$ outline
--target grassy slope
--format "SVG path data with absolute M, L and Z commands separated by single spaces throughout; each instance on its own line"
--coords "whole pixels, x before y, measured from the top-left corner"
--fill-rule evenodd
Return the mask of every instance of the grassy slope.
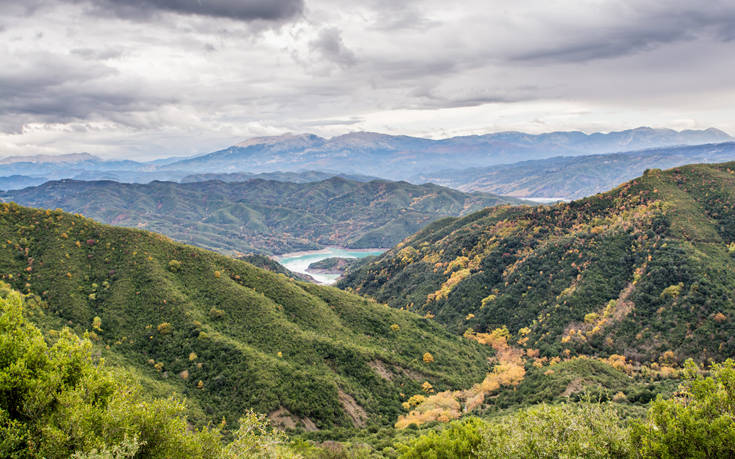
M 558 206 L 532 208 L 504 207 L 485 210 L 460 219 L 445 219 L 427 227 L 375 261 L 354 271 L 341 284 L 395 306 L 430 312 L 459 333 L 470 327 L 480 331 L 506 325 L 520 340 L 522 327 L 529 327 L 527 347 L 539 348 L 544 355 L 558 355 L 563 351 L 598 355 L 623 354 L 634 360 L 680 360 L 686 357 L 723 359 L 735 354 L 735 261 L 731 255 L 735 236 L 735 162 L 718 165 L 685 166 L 664 172 L 656 170 L 606 193 Z
M 353 425 L 340 400 L 339 391 L 349 394 L 365 410 L 371 422 L 392 423 L 400 411 L 401 393 L 416 393 L 425 379 L 438 388 L 462 387 L 482 379 L 487 368 L 488 350 L 455 336 L 416 315 L 394 310 L 337 289 L 302 283 L 211 252 L 172 242 L 167 237 L 136 230 L 112 227 L 58 211 L 43 211 L 4 203 L 0 207 L 0 277 L 18 289 L 40 295 L 49 305 L 45 324 L 69 325 L 79 332 L 91 329 L 95 315 L 102 319 L 101 331 L 95 331 L 107 357 L 144 376 L 152 388 L 176 390 L 190 398 L 203 417 L 215 420 L 225 416 L 231 423 L 249 407 L 266 413 L 284 407 L 297 418 L 310 418 L 319 428 Z M 393 374 L 393 380 L 382 379 L 368 364 L 379 359 Z M 434 355 L 435 363 L 425 364 L 421 357 L 427 351 Z M 180 262 L 178 269 L 169 265 L 172 259 Z M 393 323 L 400 325 L 398 333 L 390 330 Z
M 125 184 L 107 181 L 91 182 L 69 181 L 50 182 L 38 187 L 5 193 L 0 198 L 28 206 L 63 210 L 82 214 L 106 223 L 130 227 L 139 227 L 165 234 L 177 240 L 203 247 L 230 253 L 255 251 L 279 253 L 337 245 L 356 248 L 390 247 L 439 216 L 462 215 L 491 205 L 520 201 L 489 194 L 470 194 L 433 185 L 413 185 L 403 182 L 375 181 L 364 183 L 336 178 L 314 183 L 291 183 L 261 180 L 254 180 L 243 183 L 226 183 L 217 181 L 194 183 L 153 182 L 149 184 Z

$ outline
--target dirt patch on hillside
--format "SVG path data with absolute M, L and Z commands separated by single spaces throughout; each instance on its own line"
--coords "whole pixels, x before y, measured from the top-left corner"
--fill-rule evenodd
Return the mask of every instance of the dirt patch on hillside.
M 380 360 L 374 360 L 367 363 L 381 378 L 386 380 L 391 381 L 394 376 L 394 374 L 386 367 L 385 363 Z
M 429 375 L 422 373 L 418 371 L 401 367 L 396 367 L 402 374 L 415 381 L 427 381 L 430 377 Z
M 580 378 L 576 378 L 569 383 L 564 391 L 561 395 L 564 397 L 568 397 L 583 390 L 583 380 Z
M 294 429 L 302 425 L 307 431 L 314 431 L 319 430 L 314 422 L 307 417 L 303 418 L 303 419 L 293 415 L 284 407 L 280 407 L 280 408 L 268 414 L 270 421 L 275 425 L 284 429 Z
M 352 396 L 339 389 L 338 392 L 338 398 L 345 411 L 351 419 L 354 426 L 360 428 L 366 426 L 367 414 L 365 411 L 355 400 Z

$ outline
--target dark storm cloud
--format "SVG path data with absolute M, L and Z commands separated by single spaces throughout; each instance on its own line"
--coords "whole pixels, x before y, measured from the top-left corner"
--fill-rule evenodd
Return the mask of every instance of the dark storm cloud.
M 310 42 L 310 48 L 312 52 L 316 52 L 326 59 L 341 66 L 353 66 L 357 61 L 354 52 L 345 46 L 339 29 L 335 28 L 325 28 L 320 31 L 317 38 Z
M 21 66 L 0 68 L 0 132 L 18 132 L 26 122 L 59 123 L 90 120 L 116 120 L 125 124 L 135 124 L 135 120 L 127 115 L 133 112 L 152 111 L 164 104 L 173 102 L 173 98 L 145 92 L 134 83 L 118 79 L 118 71 L 110 67 L 87 60 L 85 50 L 65 56 L 59 56 L 43 53 L 27 57 Z M 77 55 L 85 56 L 80 60 Z
M 538 60 L 550 62 L 576 62 L 617 57 L 651 49 L 664 44 L 695 39 L 704 36 L 720 41 L 729 41 L 735 39 L 735 2 L 728 0 L 711 0 L 704 4 L 681 1 L 663 1 L 651 2 L 641 1 L 620 3 L 618 8 L 613 8 L 604 13 L 611 16 L 601 23 L 585 24 L 583 19 L 575 28 L 566 23 L 562 28 L 547 23 L 548 44 L 531 49 L 524 50 L 509 57 L 513 60 L 530 61 Z M 572 10 L 570 16 L 575 17 Z
M 303 12 L 303 0 L 96 0 L 91 3 L 102 9 L 106 9 L 121 17 L 134 18 L 153 15 L 159 12 L 171 12 L 181 14 L 228 18 L 245 21 L 261 20 L 268 21 L 279 21 L 292 18 Z
M 68 4 L 80 4 L 88 6 L 90 14 L 101 15 L 112 15 L 128 19 L 143 19 L 152 17 L 162 12 L 166 12 L 179 14 L 226 18 L 244 21 L 283 21 L 300 15 L 303 11 L 303 0 L 26 0 L 19 2 L 12 0 L 0 0 L 0 6 L 9 10 L 26 14 L 32 14 L 41 7 Z

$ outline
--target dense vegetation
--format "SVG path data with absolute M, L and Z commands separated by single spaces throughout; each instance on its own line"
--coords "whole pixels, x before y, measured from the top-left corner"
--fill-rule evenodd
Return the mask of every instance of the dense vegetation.
M 126 374 L 109 370 L 92 356 L 92 344 L 88 339 L 82 340 L 69 329 L 49 330 L 49 346 L 38 328 L 26 319 L 26 315 L 44 315 L 40 301 L 32 297 L 25 301 L 18 292 L 10 290 L 5 283 L 0 283 L 0 457 L 37 457 L 60 458 L 94 452 L 103 457 L 162 457 L 178 455 L 193 457 L 212 457 L 219 447 L 219 429 L 188 430 L 182 404 L 175 400 L 146 400 L 139 385 L 120 383 Z
M 735 363 L 729 359 L 725 364 L 713 366 L 711 374 L 705 375 L 694 363 L 689 362 L 686 379 L 673 399 L 656 399 L 642 420 L 631 418 L 625 414 L 625 405 L 617 403 L 564 403 L 552 405 L 544 403 L 486 419 L 470 418 L 455 422 L 402 444 L 397 445 L 404 458 L 442 458 L 465 457 L 496 458 L 504 457 L 543 458 L 571 457 L 588 458 L 628 457 L 647 458 L 718 458 L 733 457 L 735 450 Z
M 0 282 L 0 457 L 88 458 L 163 457 L 211 458 L 388 457 L 417 458 L 496 457 L 639 457 L 646 458 L 731 457 L 735 452 L 735 362 L 714 365 L 708 374 L 690 361 L 685 371 L 686 377 L 673 399 L 658 398 L 641 420 L 630 416 L 629 401 L 618 398 L 613 402 L 595 403 L 588 398 L 578 403 L 540 404 L 483 418 L 471 417 L 448 424 L 388 437 L 385 429 L 365 429 L 352 444 L 294 441 L 271 427 L 265 416 L 246 411 L 228 441 L 223 434 L 224 423 L 192 430 L 186 417 L 185 403 L 175 398 L 151 398 L 126 370 L 112 368 L 96 355 L 91 331 L 82 340 L 67 327 L 46 329 L 45 335 L 33 322 L 49 325 L 57 319 L 48 314 L 48 306 L 35 295 L 22 295 Z M 364 435 L 375 435 L 386 445 L 378 446 Z
M 611 191 L 574 202 L 545 207 L 500 207 L 486 210 L 458 219 L 445 219 L 432 224 L 371 263 L 351 272 L 340 285 L 394 306 L 432 315 L 459 333 L 489 331 L 506 325 L 511 334 L 510 341 L 548 357 L 567 355 L 624 356 L 628 361 L 672 364 L 693 356 L 698 361 L 721 360 L 735 354 L 735 169 L 735 163 L 688 166 L 667 171 L 653 170 Z
M 87 330 L 108 361 L 131 369 L 148 379 L 152 393 L 176 392 L 190 398 L 190 419 L 197 423 L 225 418 L 230 426 L 249 408 L 268 414 L 283 426 L 305 429 L 393 423 L 402 410 L 401 403 L 428 382 L 437 389 L 466 386 L 483 377 L 491 350 L 450 333 L 417 315 L 396 310 L 332 288 L 300 282 L 215 253 L 172 242 L 165 237 L 137 230 L 111 227 L 62 212 L 31 209 L 12 204 L 0 204 L 0 277 L 20 291 L 38 295 L 46 303 L 44 329 L 67 326 L 81 334 Z M 427 364 L 421 356 L 430 351 L 435 361 Z
M 250 263 L 170 241 L 165 236 L 99 224 L 78 215 L 0 203 L 0 457 L 406 457 L 732 457 L 735 453 L 735 362 L 699 367 L 694 361 L 724 360 L 733 354 L 732 321 L 735 280 L 735 163 L 651 172 L 606 194 L 552 207 L 503 207 L 436 222 L 381 257 L 358 264 L 345 283 L 395 305 L 394 309 L 351 293 L 298 281 L 265 256 L 244 256 Z M 447 323 L 456 333 L 450 333 L 435 321 Z
M 317 282 L 308 274 L 293 272 L 286 268 L 281 264 L 268 256 L 260 254 L 249 254 L 235 257 L 239 260 L 244 261 L 258 267 L 275 273 L 282 274 L 292 279 L 303 280 L 311 282 Z
M 91 182 L 67 181 L 49 182 L 41 186 L 2 194 L 0 198 L 29 206 L 63 210 L 81 214 L 109 224 L 143 228 L 165 234 L 180 241 L 223 252 L 250 252 L 283 253 L 297 250 L 316 249 L 331 245 L 355 248 L 390 247 L 438 217 L 460 215 L 492 205 L 520 201 L 488 194 L 469 194 L 433 185 L 413 185 L 403 182 L 375 181 L 364 183 L 336 177 L 322 182 L 300 184 L 260 180 L 237 183 L 216 181 L 196 183 L 153 182 L 149 184 L 126 184 L 108 181 Z

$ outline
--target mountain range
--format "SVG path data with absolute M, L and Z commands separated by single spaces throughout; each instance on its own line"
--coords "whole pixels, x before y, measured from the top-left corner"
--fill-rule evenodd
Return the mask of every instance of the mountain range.
M 379 176 L 390 179 L 405 179 L 419 172 L 432 171 L 444 168 L 456 168 L 458 164 L 475 167 L 557 156 L 572 156 L 594 153 L 606 153 L 655 147 L 722 142 L 732 140 L 728 134 L 715 129 L 700 131 L 677 131 L 665 129 L 639 128 L 620 132 L 585 134 L 581 132 L 557 132 L 535 135 L 517 132 L 509 132 L 435 140 L 405 136 L 395 136 L 366 132 L 351 133 L 327 139 L 311 134 L 291 134 L 275 137 L 255 138 L 219 151 L 163 165 L 162 170 L 194 170 L 198 172 L 224 172 L 245 170 L 253 172 L 325 169 Z
M 621 153 L 558 157 L 483 168 L 472 168 L 461 170 L 445 170 L 432 174 L 419 175 L 411 181 L 418 183 L 431 182 L 466 191 L 484 191 L 504 195 L 528 198 L 532 197 L 567 200 L 580 198 L 611 189 L 642 174 L 645 170 L 653 168 L 666 169 L 693 163 L 715 163 L 735 160 L 735 142 L 659 148 Z
M 407 181 L 421 174 L 433 174 L 448 169 L 483 167 L 558 156 L 573 156 L 638 150 L 652 148 L 727 142 L 734 139 L 718 129 L 676 131 L 668 129 L 637 128 L 624 131 L 606 133 L 556 132 L 541 134 L 510 132 L 448 138 L 439 140 L 365 132 L 352 133 L 327 139 L 311 134 L 288 134 L 280 136 L 254 138 L 211 153 L 181 158 L 174 157 L 145 162 L 126 160 L 104 160 L 88 154 L 75 154 L 56 157 L 37 156 L 4 158 L 2 176 L 19 175 L 45 180 L 73 179 L 82 180 L 110 180 L 133 183 L 145 183 L 155 180 L 169 181 L 194 180 L 191 176 L 206 179 L 206 174 L 321 171 Z
M 177 240 L 226 253 L 241 252 L 281 253 L 321 248 L 334 245 L 352 248 L 379 248 L 390 247 L 430 222 L 442 217 L 462 215 L 489 206 L 523 202 L 514 198 L 505 198 L 486 193 L 466 193 L 430 184 L 414 185 L 404 182 L 373 181 L 360 182 L 334 177 L 320 182 L 296 183 L 257 179 L 238 183 L 215 181 L 186 183 L 154 182 L 147 184 L 127 184 L 109 181 L 81 181 L 67 180 L 48 182 L 40 186 L 0 194 L 0 199 L 30 206 L 54 209 L 58 208 L 116 225 L 143 228 L 165 234 Z

